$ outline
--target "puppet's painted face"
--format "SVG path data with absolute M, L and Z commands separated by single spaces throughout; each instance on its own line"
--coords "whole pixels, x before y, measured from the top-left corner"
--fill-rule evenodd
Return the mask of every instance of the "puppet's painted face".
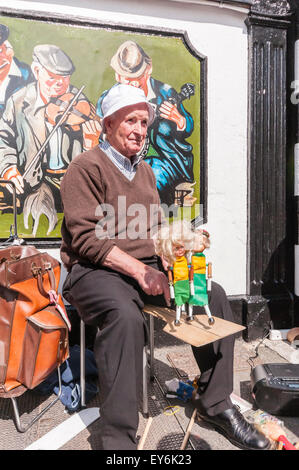
M 178 258 L 179 257 L 184 256 L 184 255 L 186 251 L 185 247 L 183 243 L 184 242 L 179 241 L 175 243 L 173 248 L 174 250 L 174 256 Z
M 203 252 L 207 247 L 208 249 L 210 245 L 209 234 L 207 231 L 203 230 L 197 230 L 195 233 L 196 235 L 194 239 L 194 243 L 193 250 L 195 252 Z

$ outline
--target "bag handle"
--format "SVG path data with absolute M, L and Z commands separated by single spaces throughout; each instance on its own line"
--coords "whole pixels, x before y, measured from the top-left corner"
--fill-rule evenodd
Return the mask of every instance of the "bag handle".
M 44 263 L 44 270 L 48 273 L 50 284 L 51 289 L 47 292 L 44 287 L 43 272 L 42 268 L 35 265 L 35 263 L 32 264 L 32 273 L 37 279 L 38 288 L 41 294 L 45 297 L 49 298 L 50 304 L 55 306 L 56 309 L 60 314 L 67 325 L 68 329 L 71 330 L 71 324 L 68 317 L 66 313 L 59 303 L 59 296 L 57 292 L 55 276 L 50 262 Z
M 43 277 L 43 271 L 48 273 L 48 275 L 50 283 L 51 290 L 54 290 L 56 293 L 56 281 L 55 277 L 51 263 L 47 262 L 46 261 L 43 268 L 40 266 L 36 266 L 36 264 L 32 262 L 32 271 L 33 275 L 37 278 L 37 282 L 40 293 L 47 298 L 50 294 L 45 290 L 43 282 L 44 282 Z

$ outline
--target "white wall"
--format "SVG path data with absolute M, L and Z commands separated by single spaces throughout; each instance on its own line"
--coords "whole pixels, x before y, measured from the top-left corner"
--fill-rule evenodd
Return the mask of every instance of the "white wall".
M 0 7 L 48 12 L 92 18 L 100 20 L 183 30 L 187 31 L 190 40 L 196 50 L 208 58 L 208 222 L 206 226 L 211 235 L 212 246 L 208 255 L 212 262 L 214 279 L 223 285 L 229 295 L 246 294 L 246 253 L 247 231 L 247 69 L 248 63 L 247 40 L 247 31 L 244 22 L 246 14 L 229 9 L 182 2 L 161 0 L 142 1 L 130 0 L 62 0 L 37 2 L 37 1 L 0 1 Z

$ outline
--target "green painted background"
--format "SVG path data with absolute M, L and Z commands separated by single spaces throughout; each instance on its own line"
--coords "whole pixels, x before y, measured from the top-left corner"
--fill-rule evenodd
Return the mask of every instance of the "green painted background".
M 172 86 L 179 92 L 182 85 L 187 82 L 195 83 L 195 95 L 189 100 L 184 100 L 184 107 L 192 114 L 194 121 L 194 130 L 188 141 L 193 145 L 194 163 L 194 174 L 196 181 L 194 196 L 199 204 L 200 158 L 200 63 L 198 59 L 190 54 L 180 38 L 111 30 L 93 27 L 72 26 L 42 21 L 7 17 L 0 17 L 0 22 L 8 26 L 10 30 L 9 40 L 13 47 L 17 58 L 30 65 L 32 61 L 32 52 L 35 45 L 40 44 L 55 44 L 64 50 L 71 58 L 76 68 L 71 79 L 71 83 L 78 88 L 85 84 L 84 94 L 96 105 L 98 99 L 102 92 L 115 83 L 114 72 L 110 65 L 111 58 L 122 43 L 130 38 L 139 44 L 152 59 L 153 65 L 153 77 Z M 9 228 L 13 221 L 11 214 L 0 214 L 0 238 L 7 238 L 9 234 Z M 36 238 L 46 237 L 48 224 L 46 217 L 42 215 Z M 23 217 L 21 213 L 18 217 L 18 227 L 19 235 L 23 237 L 29 237 L 32 230 L 26 230 L 23 225 Z M 59 222 L 55 229 L 47 238 L 60 237 L 60 228 L 62 216 L 58 214 Z M 194 213 L 192 217 L 199 215 Z

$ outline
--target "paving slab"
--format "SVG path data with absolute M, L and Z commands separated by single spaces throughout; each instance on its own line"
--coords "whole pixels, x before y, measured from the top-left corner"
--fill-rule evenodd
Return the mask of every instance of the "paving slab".
M 149 381 L 149 416 L 153 419 L 143 446 L 143 450 L 154 451 L 161 450 L 168 451 L 180 450 L 193 410 L 191 403 L 175 399 L 170 399 L 165 396 L 165 382 L 176 377 L 181 380 L 192 379 L 200 373 L 190 347 L 173 337 L 162 331 L 161 325 L 158 319 L 155 323 L 155 381 Z M 244 414 L 248 419 L 252 419 L 256 406 L 251 395 L 250 374 L 252 368 L 259 364 L 266 363 L 280 363 L 289 362 L 289 357 L 285 354 L 286 344 L 266 340 L 247 343 L 240 336 L 235 342 L 234 367 L 234 394 L 242 398 L 250 407 Z M 57 426 L 71 417 L 59 400 L 37 423 L 36 423 L 25 433 L 18 432 L 15 426 L 13 418 L 13 410 L 11 400 L 0 398 L 0 450 L 23 450 L 51 431 Z M 196 419 L 192 428 L 186 450 L 239 450 L 224 437 L 217 432 L 209 425 Z M 100 418 L 59 447 L 63 450 L 101 450 L 100 441 Z M 25 424 L 53 400 L 53 396 L 42 396 L 33 391 L 28 391 L 18 399 L 21 421 Z M 281 417 L 289 439 L 292 443 L 299 441 L 299 418 Z M 141 439 L 148 422 L 148 417 L 143 415 L 140 407 L 138 435 Z M 98 395 L 88 403 L 88 407 L 100 407 Z M 279 354 L 282 349 L 284 354 Z

